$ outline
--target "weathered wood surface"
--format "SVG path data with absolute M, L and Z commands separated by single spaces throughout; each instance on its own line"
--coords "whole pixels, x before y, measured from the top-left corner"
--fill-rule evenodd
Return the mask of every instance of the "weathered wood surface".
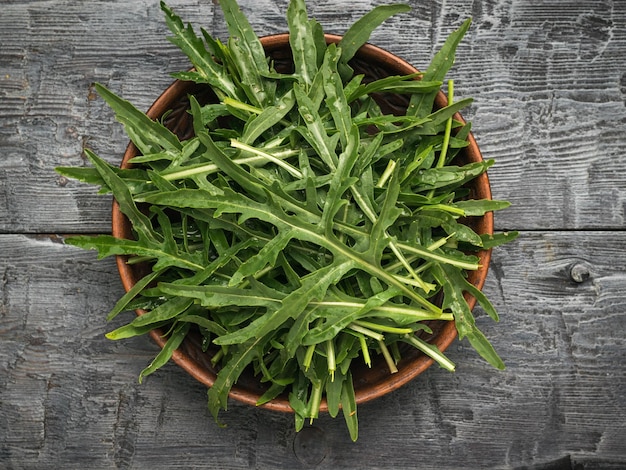
M 411 1 L 413 12 L 384 24 L 371 40 L 422 68 L 451 30 L 470 14 L 475 22 L 460 50 L 453 74 L 458 96 L 473 96 L 476 101 L 467 113 L 485 156 L 498 161 L 490 174 L 494 197 L 511 200 L 515 206 L 496 216 L 497 227 L 523 231 L 518 242 L 495 250 L 485 290 L 502 315 L 499 325 L 481 317 L 481 325 L 507 363 L 507 371 L 497 372 L 485 365 L 465 343 L 455 343 L 448 353 L 460 366 L 454 375 L 435 368 L 392 395 L 360 407 L 360 438 L 352 444 L 341 421 L 322 418 L 300 435 L 295 435 L 291 416 L 276 414 L 233 403 L 223 418 L 229 427 L 218 429 L 206 410 L 206 391 L 173 364 L 139 385 L 136 377 L 157 349 L 146 337 L 114 343 L 102 337 L 109 328 L 103 317 L 123 291 L 112 260 L 96 261 L 95 255 L 63 245 L 60 234 L 110 231 L 110 200 L 89 188 L 56 176 L 54 166 L 83 164 L 82 148 L 89 147 L 111 162 L 118 162 L 127 140 L 108 109 L 93 91 L 93 82 L 101 82 L 145 110 L 171 80 L 167 74 L 188 67 L 183 55 L 165 39 L 166 29 L 156 0 L 121 1 L 4 0 L 0 13 L 0 469 L 89 468 L 438 468 L 626 468 L 626 158 L 621 150 L 626 146 L 626 2 L 593 0 L 546 2 L 537 0 Z M 329 31 L 338 33 L 377 2 L 310 0 L 308 9 Z M 260 35 L 284 31 L 286 1 L 244 0 L 240 2 Z M 173 0 L 169 3 L 185 18 L 224 38 L 226 32 L 217 8 L 209 1 Z
M 623 163 L 626 79 L 624 51 L 626 47 L 626 3 L 593 0 L 556 2 L 521 0 L 457 2 L 412 1 L 413 11 L 383 24 L 371 41 L 406 58 L 418 68 L 427 65 L 435 49 L 461 20 L 473 14 L 474 25 L 459 49 L 459 57 L 453 73 L 458 97 L 475 97 L 475 105 L 465 114 L 473 120 L 476 137 L 486 157 L 498 160 L 491 173 L 495 197 L 512 200 L 514 207 L 497 217 L 499 227 L 534 229 L 622 228 L 625 222 L 626 180 Z M 101 82 L 145 110 L 171 81 L 169 73 L 185 69 L 188 64 L 179 51 L 165 39 L 166 29 L 156 0 L 75 2 L 59 1 L 10 1 L 0 11 L 0 97 L 0 141 L 2 148 L 0 199 L 0 232 L 108 231 L 109 201 L 95 196 L 92 190 L 61 179 L 52 171 L 55 165 L 82 165 L 81 151 L 86 145 L 110 161 L 119 161 L 126 140 L 105 104 L 95 95 L 92 83 Z M 374 4 L 370 1 L 322 2 L 310 1 L 310 10 L 330 32 L 339 33 Z M 241 2 L 259 35 L 285 31 L 286 1 L 248 0 Z M 210 1 L 171 1 L 177 11 L 196 26 L 203 25 L 220 37 L 226 36 L 219 11 Z
M 518 243 L 496 251 L 486 289 L 503 317 L 498 325 L 482 316 L 479 322 L 509 366 L 505 372 L 496 372 L 478 358 L 465 342 L 455 343 L 448 355 L 460 366 L 454 375 L 436 367 L 392 395 L 359 407 L 360 437 L 356 445 L 350 441 L 341 419 L 322 418 L 300 436 L 295 435 L 291 416 L 262 411 L 234 403 L 222 416 L 228 427 L 219 429 L 206 410 L 205 389 L 174 366 L 168 366 L 140 385 L 135 378 L 151 359 L 157 347 L 143 338 L 118 342 L 105 341 L 103 334 L 115 325 L 106 325 L 103 318 L 121 291 L 113 261 L 96 261 L 93 254 L 69 247 L 53 236 L 2 235 L 2 321 L 0 349 L 0 461 L 8 468 L 221 468 L 298 468 L 319 457 L 319 468 L 511 468 L 569 461 L 591 468 L 619 468 L 626 463 L 625 353 L 626 303 L 622 290 L 626 280 L 626 234 L 611 232 L 524 233 Z M 306 448 L 293 452 L 302 439 Z

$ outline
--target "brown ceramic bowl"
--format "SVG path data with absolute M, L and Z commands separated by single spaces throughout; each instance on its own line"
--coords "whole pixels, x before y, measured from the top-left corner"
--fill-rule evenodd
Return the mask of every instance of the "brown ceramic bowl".
M 371 369 L 354 360 L 352 370 L 357 403 L 363 403 L 386 394 L 402 386 L 426 370 L 434 361 L 416 349 L 410 348 L 404 352 L 396 374 L 390 374 L 382 358 L 372 358 L 373 362 Z M 182 139 L 191 137 L 193 130 L 187 110 L 189 106 L 187 97 L 191 92 L 201 101 L 209 102 L 213 97 L 202 85 L 177 80 L 156 100 L 147 113 L 152 119 L 160 119 L 165 112 L 172 110 L 165 121 L 166 125 Z M 390 75 L 399 75 L 415 73 L 416 69 L 400 58 L 375 46 L 367 44 L 360 49 L 351 63 L 357 73 L 364 73 L 367 79 L 375 79 Z M 210 361 L 210 352 L 202 352 L 199 335 L 190 334 L 173 356 L 173 360 L 193 377 L 208 387 L 214 383 L 217 371 Z M 287 33 L 260 38 L 265 50 L 274 61 L 277 71 L 288 71 L 292 61 Z M 249 372 L 244 373 L 230 393 L 230 397 L 241 402 L 254 405 L 265 390 L 262 384 Z M 444 352 L 457 336 L 454 322 L 436 321 L 430 324 L 433 334 L 425 338 Z M 117 264 L 124 288 L 128 291 L 142 276 L 141 267 L 127 264 L 125 257 L 118 257 Z M 130 224 L 114 201 L 112 216 L 112 231 L 114 236 L 120 238 L 132 238 L 132 233 Z M 481 290 L 486 278 L 491 254 L 489 250 L 479 252 L 481 269 L 468 273 L 470 282 Z M 471 183 L 471 197 L 479 199 L 491 199 L 491 191 L 487 175 L 483 174 Z M 493 213 L 488 213 L 482 217 L 472 218 L 467 222 L 478 234 L 493 234 Z M 460 155 L 460 163 L 478 162 L 483 159 L 474 137 L 469 135 L 469 145 Z M 285 395 L 261 406 L 267 409 L 288 412 L 292 410 Z M 407 101 L 396 95 L 391 102 L 386 97 L 387 112 L 406 109 Z M 130 167 L 129 160 L 140 153 L 131 142 L 125 153 L 121 165 L 124 169 Z M 160 330 L 153 330 L 150 335 L 161 348 L 165 343 Z M 440 93 L 436 102 L 436 107 L 444 107 L 447 102 L 445 95 Z M 338 42 L 342 37 L 326 34 L 327 42 Z M 467 296 L 471 309 L 475 304 L 475 298 Z M 328 410 L 324 400 L 320 410 Z M 463 122 L 462 117 L 457 114 L 454 118 Z

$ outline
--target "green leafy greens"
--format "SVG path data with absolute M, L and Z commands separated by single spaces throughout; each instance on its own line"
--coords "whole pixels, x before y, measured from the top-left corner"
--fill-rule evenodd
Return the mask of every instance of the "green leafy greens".
M 464 185 L 487 170 L 494 161 L 454 165 L 454 158 L 467 144 L 469 125 L 463 126 L 452 117 L 472 100 L 453 101 L 452 81 L 448 82 L 449 104 L 434 110 L 434 100 L 454 59 L 455 50 L 470 24 L 469 20 L 450 36 L 424 74 L 386 77 L 367 82 L 351 68 L 351 60 L 376 27 L 391 16 L 409 10 L 405 5 L 379 6 L 356 22 L 337 44 L 326 44 L 320 23 L 308 17 L 304 0 L 291 0 L 287 14 L 294 71 L 278 73 L 235 0 L 219 0 L 230 36 L 226 44 L 202 30 L 200 37 L 164 3 L 160 3 L 175 43 L 189 58 L 194 68 L 175 77 L 209 86 L 218 101 L 204 105 L 190 95 L 193 136 L 184 140 L 99 84 L 97 88 L 140 152 L 128 169 L 115 168 L 90 151 L 85 151 L 93 168 L 57 168 L 61 174 L 103 187 L 102 192 L 111 192 L 134 229 L 134 240 L 119 239 L 109 235 L 71 237 L 66 243 L 98 251 L 100 256 L 127 255 L 133 263 L 149 263 L 152 270 L 115 304 L 108 320 L 125 310 L 143 309 L 146 313 L 106 335 L 112 339 L 128 338 L 160 327 L 168 335 L 164 349 L 141 374 L 142 379 L 166 363 L 193 326 L 215 350 L 213 361 L 221 367 L 207 398 L 213 416 L 226 407 L 229 392 L 245 369 L 250 368 L 269 386 L 259 405 L 285 393 L 295 413 L 297 428 L 317 416 L 323 396 L 333 417 L 342 409 L 352 440 L 358 436 L 356 404 L 350 364 L 359 359 L 370 365 L 372 354 L 382 354 L 393 373 L 404 343 L 419 349 L 450 371 L 455 365 L 437 348 L 420 337 L 430 320 L 454 321 L 460 338 L 467 337 L 478 353 L 497 369 L 505 366 L 476 324 L 463 292 L 471 294 L 495 321 L 498 315 L 485 296 L 466 280 L 466 272 L 480 268 L 474 252 L 512 240 L 517 234 L 477 235 L 463 219 L 508 207 L 507 201 L 469 200 Z M 410 96 L 405 116 L 387 116 L 376 99 L 380 93 Z

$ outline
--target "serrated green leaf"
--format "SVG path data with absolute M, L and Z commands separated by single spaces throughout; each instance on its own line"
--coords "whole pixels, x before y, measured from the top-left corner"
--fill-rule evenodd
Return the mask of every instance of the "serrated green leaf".
M 353 383 L 352 373 L 348 371 L 342 387 L 341 400 L 341 407 L 346 424 L 351 438 L 354 443 L 358 438 L 358 426 L 357 409 L 354 386 Z
M 129 303 L 142 291 L 166 271 L 166 269 L 162 269 L 148 274 L 138 281 L 118 300 L 113 308 L 106 317 L 107 321 L 111 321 L 113 319 L 120 313 L 125 310 Z
M 292 52 L 295 72 L 304 85 L 310 86 L 317 72 L 318 56 L 316 37 L 314 33 L 314 25 L 309 20 L 306 7 L 304 0 L 290 0 L 287 12 L 287 19 L 289 30 L 289 40 Z
M 337 65 L 341 51 L 337 48 L 335 44 L 330 44 L 326 51 L 325 62 L 329 66 L 323 70 L 324 91 L 326 96 L 325 101 L 327 107 L 330 112 L 339 135 L 340 140 L 342 147 L 345 153 L 349 140 L 353 134 L 353 126 L 351 112 L 347 99 L 344 93 L 343 84 L 337 71 Z
M 295 98 L 291 90 L 277 100 L 275 105 L 266 107 L 261 113 L 247 121 L 244 127 L 242 136 L 240 140 L 245 143 L 251 144 L 265 132 L 273 126 L 280 122 L 294 106 L 295 102 Z
M 139 376 L 139 382 L 141 383 L 145 377 L 153 373 L 167 363 L 170 359 L 175 351 L 180 345 L 186 336 L 191 325 L 188 323 L 184 323 L 177 326 L 172 332 L 166 343 L 161 350 L 150 364 L 149 366 L 142 370 Z
M 174 254 L 164 251 L 161 244 L 148 245 L 144 242 L 133 240 L 120 239 L 109 235 L 101 235 L 97 236 L 73 236 L 66 239 L 66 243 L 75 246 L 85 249 L 97 250 L 99 259 L 106 257 L 116 255 L 140 256 L 157 261 L 153 269 L 159 270 L 169 266 L 176 266 L 182 268 L 198 271 L 203 268 L 198 258 L 193 256 L 183 256 L 179 254 Z
M 430 64 L 423 76 L 422 80 L 431 81 L 442 81 L 454 63 L 456 50 L 471 24 L 471 19 L 466 19 L 461 26 L 461 27 L 448 36 L 444 44 L 431 60 Z M 417 94 L 412 96 L 409 106 L 407 110 L 407 114 L 421 117 L 425 117 L 432 112 L 434 102 L 438 92 L 433 92 L 429 94 Z
M 443 304 L 443 309 L 450 309 L 454 315 L 456 328 L 460 339 L 467 337 L 474 349 L 488 362 L 493 366 L 499 369 L 504 369 L 504 364 L 489 341 L 480 330 L 476 326 L 474 317 L 468 305 L 463 296 L 463 290 L 471 290 L 473 286 L 467 282 L 461 273 L 452 267 L 448 267 L 444 265 L 437 265 L 434 270 L 434 274 L 439 277 L 439 281 L 442 285 L 445 293 Z
M 140 151 L 144 154 L 157 153 L 163 149 L 170 150 L 180 150 L 182 146 L 176 135 L 160 123 L 151 119 L 129 102 L 119 97 L 100 84 L 96 83 L 95 87 L 97 92 L 115 112 L 117 120 L 124 125 L 126 131 Z
M 482 243 L 482 247 L 485 249 L 490 249 L 497 246 L 507 243 L 516 239 L 519 235 L 519 231 L 510 231 L 506 232 L 491 234 L 485 234 L 481 235 Z
M 253 30 L 248 20 L 234 0 L 219 0 L 227 24 L 230 36 L 228 42 L 229 49 L 238 72 L 241 85 L 247 97 L 253 105 L 263 108 L 274 100 L 275 82 L 263 78 L 270 72 L 264 50 L 259 39 Z
M 189 308 L 193 303 L 192 299 L 181 297 L 182 298 L 174 297 L 164 302 L 156 308 L 137 317 L 130 323 L 137 327 L 140 327 L 160 323 L 167 320 L 171 320 Z
M 267 313 L 254 321 L 248 326 L 229 334 L 216 339 L 215 343 L 221 345 L 242 343 L 254 337 L 261 337 L 278 328 L 290 318 L 295 318 L 300 315 L 311 301 L 323 298 L 329 286 L 337 282 L 350 270 L 354 268 L 354 263 L 350 261 L 336 261 L 336 262 L 302 278 L 300 287 L 285 297 L 282 301 L 281 307 L 274 311 Z
M 282 231 L 265 244 L 257 254 L 247 259 L 232 276 L 229 282 L 229 286 L 238 286 L 246 277 L 254 275 L 267 266 L 274 266 L 279 255 L 291 240 L 293 235 L 291 231 Z
M 338 158 L 335 149 L 337 145 L 333 142 L 333 138 L 328 135 L 315 104 L 301 87 L 297 85 L 293 88 L 297 102 L 300 115 L 305 122 L 306 128 L 300 127 L 296 128 L 315 150 L 324 163 L 330 170 L 334 170 L 337 166 Z
M 418 173 L 414 178 L 412 182 L 418 189 L 432 189 L 447 188 L 450 190 L 458 187 L 480 175 L 493 165 L 494 160 L 485 160 L 487 161 L 476 162 L 467 164 L 460 167 L 456 166 L 446 166 L 439 168 L 429 168 Z
M 174 35 L 170 41 L 179 47 L 187 56 L 195 68 L 195 72 L 185 72 L 185 76 L 177 75 L 182 79 L 193 80 L 197 82 L 210 84 L 220 90 L 228 96 L 235 98 L 239 97 L 240 93 L 226 71 L 223 65 L 219 64 L 213 60 L 211 53 L 206 49 L 201 39 L 194 33 L 193 28 L 189 24 L 186 29 L 180 18 L 162 1 L 160 5 L 162 10 L 165 14 L 165 18 L 168 26 Z
M 165 325 L 168 322 L 161 322 L 163 323 L 140 326 L 139 327 L 131 324 L 127 324 L 120 327 L 110 332 L 105 334 L 106 338 L 112 340 L 118 340 L 130 338 L 144 335 L 148 333 L 154 329 Z
M 279 308 L 285 295 L 277 292 L 273 296 L 269 296 L 266 292 L 260 292 L 252 288 L 237 288 L 218 285 L 202 285 L 198 286 L 167 283 L 160 283 L 159 286 L 163 293 L 172 296 L 179 296 L 196 300 L 203 306 L 209 308 L 218 308 L 226 306 L 239 306 L 244 307 L 259 306 L 271 308 Z
M 372 32 L 386 20 L 394 15 L 410 11 L 410 6 L 403 4 L 397 4 L 393 5 L 378 5 L 350 26 L 343 36 L 339 43 L 342 52 L 340 72 L 345 80 L 351 73 L 351 69 L 348 65 L 349 60 L 353 58 L 359 48 L 367 42 Z
M 418 93 L 424 93 L 438 91 L 442 85 L 442 81 L 434 81 L 416 80 L 417 77 L 421 77 L 421 72 L 410 75 L 392 76 L 379 79 L 357 87 L 348 94 L 348 102 L 351 102 L 363 96 L 371 95 L 372 93 L 383 92 L 407 94 Z M 423 119 L 423 117 L 409 116 L 403 116 L 415 119 Z
M 208 391 L 208 407 L 213 416 L 217 420 L 220 409 L 227 410 L 227 400 L 229 392 L 245 368 L 257 357 L 261 355 L 263 346 L 269 339 L 273 332 L 271 332 L 265 336 L 256 338 L 229 348 L 229 355 L 230 359 L 219 372 L 213 385 Z
M 488 212 L 505 209 L 511 205 L 509 201 L 492 200 L 483 199 L 479 200 L 472 200 L 458 201 L 454 203 L 454 206 L 462 210 L 463 210 L 465 216 L 481 216 Z
M 111 190 L 115 198 L 119 205 L 121 212 L 128 217 L 134 229 L 142 241 L 157 243 L 160 241 L 154 231 L 149 218 L 138 209 L 128 187 L 124 182 L 111 168 L 107 163 L 92 152 L 86 149 L 85 153 L 89 159 L 96 168 L 107 185 Z

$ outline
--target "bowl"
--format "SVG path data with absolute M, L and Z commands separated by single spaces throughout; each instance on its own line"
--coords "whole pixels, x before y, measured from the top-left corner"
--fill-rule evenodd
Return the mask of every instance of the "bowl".
M 410 348 L 403 352 L 402 360 L 397 365 L 398 373 L 391 374 L 382 357 L 372 357 L 372 368 L 368 367 L 358 361 L 353 361 L 352 372 L 357 405 L 369 401 L 394 391 L 424 372 L 435 361 L 416 349 Z M 189 112 L 188 94 L 193 94 L 202 105 L 216 99 L 207 87 L 196 83 L 177 80 L 166 89 L 146 112 L 151 119 L 161 119 L 165 113 L 169 112 L 162 122 L 183 140 L 193 136 L 193 128 Z M 365 80 L 372 80 L 391 75 L 402 75 L 416 73 L 417 69 L 399 57 L 385 50 L 370 44 L 364 44 L 350 63 L 356 74 L 365 74 Z M 211 353 L 203 351 L 200 334 L 191 332 L 185 339 L 179 349 L 174 352 L 172 359 L 189 374 L 207 387 L 211 387 L 216 379 L 217 369 L 211 362 Z M 266 53 L 273 61 L 278 72 L 289 72 L 292 60 L 288 34 L 278 34 L 259 38 Z M 230 398 L 246 404 L 255 405 L 265 389 L 262 383 L 247 370 L 230 390 Z M 428 324 L 433 332 L 423 338 L 444 352 L 456 338 L 457 332 L 453 321 L 433 321 Z M 117 265 L 124 288 L 128 291 L 145 274 L 146 266 L 128 264 L 125 256 L 117 256 Z M 114 200 L 112 212 L 112 234 L 119 238 L 132 238 L 131 226 Z M 478 252 L 480 269 L 468 272 L 468 280 L 479 289 L 483 287 L 487 274 L 491 253 L 490 249 Z M 470 183 L 470 197 L 478 199 L 492 199 L 488 175 L 484 173 Z M 466 223 L 478 234 L 493 234 L 493 214 L 489 212 L 483 216 L 469 218 Z M 482 161 L 482 155 L 472 134 L 468 138 L 469 144 L 457 157 L 460 164 Z M 380 103 L 386 113 L 404 112 L 409 100 L 400 95 L 385 96 Z M 285 412 L 293 412 L 286 396 L 280 396 L 260 406 L 267 409 Z M 128 160 L 140 154 L 138 149 L 130 142 L 121 162 L 122 169 L 132 167 Z M 151 337 L 161 348 L 165 343 L 162 331 L 157 329 L 150 332 Z M 448 98 L 440 91 L 434 106 L 440 108 L 446 106 Z M 326 34 L 326 43 L 338 43 L 342 36 Z M 468 295 L 466 299 L 470 307 L 474 307 L 476 300 Z M 321 404 L 320 411 L 328 410 L 325 399 Z M 464 123 L 462 116 L 457 114 L 454 119 Z

